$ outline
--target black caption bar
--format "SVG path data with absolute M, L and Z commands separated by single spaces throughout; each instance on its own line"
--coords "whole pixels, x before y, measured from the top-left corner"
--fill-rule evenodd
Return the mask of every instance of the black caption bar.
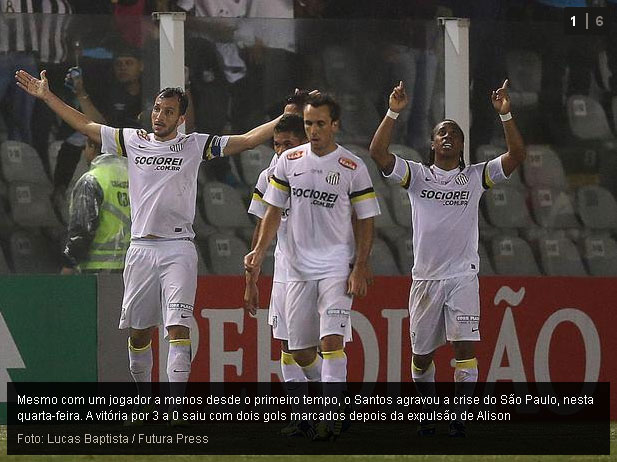
M 423 397 L 417 394 L 413 383 L 348 383 L 339 394 L 318 385 L 286 391 L 281 383 L 191 383 L 181 394 L 164 384 L 154 383 L 138 389 L 131 383 L 8 383 L 8 454 L 382 454 L 610 454 L 609 403 L 609 383 L 505 383 L 478 383 L 463 394 L 450 383 L 437 383 L 435 396 Z M 301 421 L 305 429 L 322 421 L 331 428 L 343 429 L 339 437 L 323 441 L 313 441 L 306 437 L 284 437 L 280 430 L 292 421 Z M 456 419 L 465 425 L 466 438 L 449 438 L 449 423 Z M 418 436 L 418 426 L 428 421 L 435 424 L 435 436 Z

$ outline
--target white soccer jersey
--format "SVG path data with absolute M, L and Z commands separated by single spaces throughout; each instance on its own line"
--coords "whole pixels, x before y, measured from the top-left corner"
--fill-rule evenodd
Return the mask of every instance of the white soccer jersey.
M 277 242 L 274 255 L 275 257 L 273 281 L 285 283 L 287 280 L 287 263 L 284 250 L 286 246 L 287 232 L 287 220 L 289 212 L 289 200 L 282 213 L 281 222 L 277 232 Z M 274 171 L 274 165 L 263 170 L 260 174 L 257 181 L 249 207 L 248 212 L 256 216 L 262 220 L 267 209 L 268 205 L 263 199 L 268 186 L 269 181 Z
M 393 172 L 385 177 L 396 181 L 407 190 L 411 204 L 412 218 L 414 264 L 411 277 L 416 280 L 439 280 L 477 273 L 479 268 L 478 241 L 478 214 L 479 200 L 484 192 L 498 182 L 505 180 L 500 157 L 484 163 L 467 166 L 461 171 L 457 168 L 450 171 L 445 171 L 433 165 L 428 167 L 420 163 L 405 160 L 395 155 L 396 160 Z
M 355 246 L 351 218 L 353 208 L 358 219 L 364 219 L 378 215 L 380 210 L 367 168 L 362 160 L 341 146 L 334 151 L 321 157 L 313 153 L 308 143 L 284 152 L 277 163 L 263 200 L 279 208 L 285 208 L 288 198 L 290 212 L 287 222 L 287 241 L 285 249 L 288 263 L 288 281 L 298 281 L 315 280 L 339 276 L 345 277 L 349 275 L 350 265 L 353 261 Z
M 198 169 L 201 161 L 222 156 L 229 137 L 194 133 L 187 135 L 179 133 L 174 139 L 165 142 L 155 140 L 153 135 L 137 129 L 118 129 L 106 126 L 101 126 L 102 152 L 124 155 L 128 158 L 129 194 L 131 209 L 131 235 L 133 239 L 152 235 L 164 238 L 187 238 L 192 239 L 195 235 L 192 226 L 195 214 Z

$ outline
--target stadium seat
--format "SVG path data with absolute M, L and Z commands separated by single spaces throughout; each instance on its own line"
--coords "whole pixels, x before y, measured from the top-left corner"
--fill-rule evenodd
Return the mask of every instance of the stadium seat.
M 14 182 L 19 181 L 47 185 L 51 185 L 51 183 L 38 154 L 34 148 L 28 144 L 17 141 L 5 141 L 0 146 L 0 163 L 4 179 L 8 182 Z
M 395 223 L 390 212 L 390 208 L 387 200 L 382 197 L 378 197 L 378 200 L 380 207 L 381 214 L 375 217 L 374 222 L 376 231 L 390 242 L 394 242 L 399 236 L 405 233 L 405 230 Z
M 60 265 L 58 260 L 59 256 L 54 251 L 48 240 L 43 237 L 40 233 L 34 231 L 30 232 L 26 231 L 15 231 L 10 239 L 10 250 L 14 273 L 55 273 L 59 271 Z
M 204 219 L 197 205 L 193 225 L 193 229 L 196 235 L 196 240 L 205 240 L 209 234 L 217 232 L 217 229 L 213 226 L 208 224 Z
M 583 239 L 583 258 L 587 266 L 590 275 L 595 276 L 617 276 L 617 243 L 611 237 L 594 236 Z
M 594 185 L 579 187 L 576 193 L 576 205 L 578 214 L 585 227 L 598 230 L 617 229 L 617 202 L 611 193 L 606 189 L 602 187 Z
M 487 276 L 496 274 L 494 270 L 487 252 L 486 249 L 482 243 L 478 243 L 478 250 L 480 262 L 479 273 L 477 273 L 481 276 Z
M 399 270 L 392 252 L 384 240 L 376 237 L 373 242 L 373 246 L 370 260 L 373 274 L 379 276 L 391 276 L 400 274 Z
M 423 162 L 423 158 L 414 148 L 401 144 L 391 144 L 389 147 L 389 151 L 397 155 L 402 158 L 407 160 L 411 160 L 417 162 Z
M 0 274 L 7 274 L 11 273 L 11 271 L 6 258 L 3 250 L 0 247 Z
M 533 215 L 537 224 L 545 228 L 578 228 L 580 225 L 575 215 L 573 206 L 569 196 L 565 191 L 546 187 L 536 188 L 531 190 L 531 204 Z
M 499 229 L 492 226 L 487 222 L 485 218 L 481 208 L 480 207 L 478 219 L 479 227 L 479 236 L 480 240 L 484 241 L 489 242 L 499 233 Z
M 527 148 L 527 158 L 522 166 L 524 178 L 526 185 L 530 187 L 552 187 L 560 189 L 566 189 L 567 183 L 565 173 L 562 163 L 558 155 L 547 145 L 529 145 Z
M 524 228 L 532 224 L 532 221 L 522 192 L 517 188 L 502 184 L 498 184 L 484 194 L 486 217 L 491 225 L 503 228 Z
M 545 274 L 552 276 L 586 276 L 587 274 L 581 259 L 579 252 L 573 242 L 566 238 L 552 239 L 554 238 L 541 238 L 538 243 L 541 263 Z
M 616 134 L 617 132 L 617 96 L 613 96 L 611 104 L 612 116 L 614 127 L 613 127 Z
M 407 228 L 411 228 L 411 208 L 410 201 L 407 190 L 395 184 L 390 186 L 390 203 L 394 221 L 400 226 Z
M 374 106 L 363 95 L 363 91 L 351 92 L 348 88 L 344 87 L 340 90 L 338 97 L 341 108 L 341 118 L 344 122 L 339 133 L 341 142 L 353 140 L 356 143 L 365 144 L 368 146 L 375 129 L 379 124 L 381 119 Z M 347 72 L 347 80 L 351 76 Z
M 61 147 L 64 141 L 62 140 L 57 140 L 50 143 L 47 151 L 49 166 L 52 177 L 55 173 L 55 169 L 57 164 L 58 155 Z
M 10 215 L 4 207 L 4 203 L 0 200 L 0 238 L 8 239 L 14 230 L 15 225 Z
M 542 65 L 540 56 L 536 52 L 524 50 L 511 50 L 506 55 L 506 65 L 510 86 L 509 94 L 511 98 L 514 107 L 535 106 L 538 102 L 538 97 L 541 90 L 542 70 Z
M 51 203 L 49 186 L 44 186 L 39 184 L 20 182 L 14 182 L 9 184 L 9 188 L 10 206 L 13 220 L 18 225 L 25 227 L 63 227 L 55 213 Z
M 212 181 L 205 184 L 202 189 L 203 208 L 207 223 L 213 226 L 225 228 L 251 227 L 252 224 L 247 213 L 247 209 L 238 191 L 227 184 Z
M 526 275 L 535 276 L 541 274 L 529 244 L 521 238 L 501 235 L 494 238 L 491 242 L 491 247 L 495 272 L 501 275 Z
M 493 159 L 505 153 L 505 149 L 502 147 L 498 147 L 493 145 L 489 145 L 485 144 L 480 146 L 476 149 L 474 163 L 480 163 L 485 162 Z M 504 184 L 522 189 L 524 187 L 521 180 L 520 169 L 516 169 L 511 175 L 510 177 Z
M 396 240 L 395 245 L 395 257 L 397 261 L 400 272 L 404 275 L 409 275 L 413 266 L 414 261 L 413 254 L 413 238 L 411 234 L 406 235 L 408 236 L 402 236 Z
M 243 258 L 248 252 L 248 247 L 244 241 L 236 236 L 217 233 L 213 233 L 206 238 L 205 245 L 206 263 L 212 272 L 212 274 L 223 275 L 240 275 L 244 274 Z
M 197 250 L 198 258 L 198 275 L 206 275 L 210 273 L 208 268 L 203 257 L 199 248 L 198 246 Z
M 241 153 L 237 157 L 241 176 L 244 183 L 253 189 L 261 172 L 270 165 L 274 155 L 274 151 L 271 149 L 268 150 L 265 146 L 259 146 Z
M 570 129 L 573 135 L 580 140 L 606 140 L 613 139 L 613 135 L 610 129 L 606 115 L 600 103 L 590 97 L 582 95 L 573 95 L 568 98 L 567 103 L 567 110 Z

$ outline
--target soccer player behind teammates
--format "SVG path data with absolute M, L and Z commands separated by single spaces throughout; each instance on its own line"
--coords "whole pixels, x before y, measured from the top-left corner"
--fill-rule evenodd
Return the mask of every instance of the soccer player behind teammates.
M 494 108 L 502 120 L 508 152 L 488 162 L 466 166 L 463 157 L 464 135 L 458 124 L 452 120 L 445 120 L 436 125 L 432 132 L 429 162 L 425 165 L 400 158 L 388 151 L 392 133 L 398 113 L 408 104 L 408 98 L 402 81 L 394 88 L 389 98 L 389 109 L 377 130 L 370 145 L 371 156 L 386 177 L 400 184 L 408 193 L 412 210 L 413 251 L 414 257 L 409 303 L 412 352 L 412 377 L 420 394 L 431 395 L 435 394 L 433 354 L 445 342 L 452 342 L 456 364 L 454 373 L 455 391 L 458 395 L 472 393 L 478 374 L 475 345 L 480 339 L 479 327 L 480 317 L 478 274 L 479 265 L 478 244 L 478 205 L 482 194 L 496 183 L 506 180 L 525 159 L 526 153 L 523 140 L 512 118 L 506 80 L 502 87 L 493 92 L 491 98 Z M 465 428 L 462 421 L 457 419 L 450 423 L 450 436 L 465 436 Z M 421 422 L 418 432 L 421 436 L 435 434 L 434 422 Z
M 125 289 L 119 328 L 130 328 L 128 351 L 131 375 L 136 382 L 151 382 L 152 356 L 151 342 L 153 331 L 162 323 L 169 341 L 167 372 L 174 394 L 182 394 L 191 370 L 191 341 L 189 336 L 197 284 L 197 253 L 193 240 L 195 234 L 192 227 L 195 213 L 198 169 L 201 162 L 225 155 L 233 155 L 258 145 L 271 138 L 277 120 L 271 121 L 242 135 L 222 136 L 194 133 L 186 135 L 178 132 L 178 128 L 184 121 L 189 99 L 181 88 L 166 88 L 156 96 L 151 115 L 153 134 L 138 129 L 114 128 L 94 122 L 80 112 L 67 105 L 50 90 L 43 70 L 39 80 L 21 69 L 16 74 L 17 86 L 43 101 L 68 124 L 94 141 L 102 144 L 102 151 L 128 157 L 129 196 L 131 207 L 131 242 L 126 257 L 124 275 Z
M 350 314 L 353 296 L 365 296 L 367 288 L 367 263 L 373 239 L 373 217 L 379 214 L 379 207 L 367 168 L 362 160 L 335 142 L 335 136 L 339 128 L 340 107 L 329 95 L 319 94 L 310 97 L 304 108 L 304 125 L 309 143 L 284 152 L 276 164 L 272 178 L 263 199 L 269 204 L 262 221 L 256 246 L 245 258 L 245 267 L 256 279 L 267 250 L 279 227 L 283 210 L 289 205 L 290 212 L 287 222 L 287 237 L 285 249 L 288 265 L 285 309 L 287 318 L 288 346 L 294 359 L 301 367 L 306 381 L 324 381 L 324 394 L 330 396 L 340 393 L 347 374 L 347 360 L 344 350 L 344 343 L 351 338 L 351 323 Z M 336 437 L 342 429 L 341 421 L 329 425 L 322 438 Z M 356 238 L 352 226 L 352 210 L 357 215 Z M 321 348 L 322 356 L 317 355 L 317 347 Z
M 306 378 L 301 368 L 293 358 L 288 346 L 288 338 L 285 310 L 287 271 L 287 263 L 284 251 L 286 239 L 287 218 L 289 213 L 288 203 L 282 212 L 281 223 L 277 232 L 277 241 L 275 251 L 274 271 L 268 317 L 268 321 L 272 329 L 272 336 L 281 342 L 281 354 L 280 361 L 282 377 L 289 392 L 293 393 L 297 382 L 305 382 Z M 283 152 L 307 142 L 302 116 L 294 114 L 285 114 L 274 128 L 274 151 L 278 159 Z M 248 211 L 257 218 L 251 249 L 255 247 L 258 237 L 260 225 L 268 206 L 263 198 L 274 170 L 275 164 L 261 171 L 257 181 Z M 258 304 L 258 289 L 251 273 L 246 272 L 245 304 L 249 309 L 250 314 L 255 315 L 255 308 Z M 284 436 L 294 436 L 303 433 L 299 421 L 289 423 L 281 432 Z

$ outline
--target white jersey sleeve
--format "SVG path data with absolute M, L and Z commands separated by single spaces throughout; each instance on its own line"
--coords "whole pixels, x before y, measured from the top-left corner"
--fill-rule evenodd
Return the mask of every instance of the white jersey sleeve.
M 380 210 L 375 191 L 366 166 L 364 163 L 358 163 L 358 169 L 351 182 L 350 187 L 350 192 L 349 196 L 354 210 L 358 219 L 364 219 L 376 216 L 380 214 Z
M 268 186 L 268 177 L 273 169 L 269 168 L 265 168 L 260 174 L 257 181 L 248 210 L 248 213 L 256 216 L 262 220 L 269 205 L 263 200 Z
M 509 178 L 504 173 L 502 163 L 502 159 L 503 155 L 502 155 L 487 162 L 486 162 L 482 172 L 482 184 L 485 189 L 489 189 L 495 184 L 506 180 Z
M 200 152 L 202 152 L 202 159 L 205 161 L 218 157 L 224 157 L 224 149 L 228 143 L 229 137 L 225 136 L 212 135 L 199 133 L 193 133 L 190 135 L 194 137 L 199 147 Z
M 411 163 L 408 161 L 403 159 L 396 155 L 394 155 L 395 159 L 395 164 L 392 171 L 389 175 L 382 173 L 385 178 L 392 182 L 399 183 L 402 188 L 408 189 L 410 185 L 412 178 L 412 174 Z
M 287 174 L 287 157 L 283 156 L 278 160 L 274 172 L 269 182 L 269 186 L 266 191 L 264 197 L 265 202 L 279 208 L 283 208 L 285 207 L 290 196 L 290 186 Z
M 102 153 L 113 154 L 120 156 L 127 156 L 125 145 L 125 137 L 127 134 L 124 129 L 110 127 L 105 125 L 101 125 L 101 133 L 102 147 L 101 149 Z M 130 130 L 132 129 L 125 129 Z

